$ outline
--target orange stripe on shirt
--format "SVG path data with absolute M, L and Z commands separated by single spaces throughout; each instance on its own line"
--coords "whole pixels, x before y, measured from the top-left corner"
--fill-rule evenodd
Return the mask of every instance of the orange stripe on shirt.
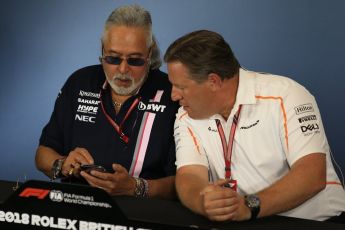
M 180 121 L 184 116 L 188 114 L 187 112 L 183 113 L 179 118 Z
M 331 185 L 341 185 L 341 186 L 343 185 L 339 182 L 335 181 L 329 181 L 327 182 L 326 183 L 326 184 Z
M 200 152 L 200 148 L 198 144 L 195 136 L 192 130 L 188 127 L 188 130 L 189 132 L 192 137 L 194 144 L 197 149 L 198 153 L 201 154 Z
M 285 137 L 286 146 L 288 151 L 289 151 L 288 137 L 288 133 L 287 122 L 286 113 L 284 105 L 283 100 L 281 97 L 267 96 L 254 96 L 258 99 L 271 99 L 278 100 L 276 99 L 280 100 L 281 109 L 283 114 L 284 121 Z

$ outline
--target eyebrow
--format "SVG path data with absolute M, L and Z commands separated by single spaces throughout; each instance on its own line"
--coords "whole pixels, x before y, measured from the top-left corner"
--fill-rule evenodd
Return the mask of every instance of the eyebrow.
M 143 56 L 143 53 L 137 52 L 132 52 L 134 53 L 130 53 L 127 55 L 125 56 Z M 123 55 L 123 54 L 114 50 L 109 50 L 109 53 L 119 55 L 119 56 L 122 55 Z

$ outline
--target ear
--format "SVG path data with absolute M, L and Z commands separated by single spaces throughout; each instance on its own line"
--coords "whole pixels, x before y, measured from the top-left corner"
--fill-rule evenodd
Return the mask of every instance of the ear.
M 208 82 L 210 87 L 212 91 L 215 91 L 221 88 L 222 84 L 222 80 L 220 76 L 218 74 L 214 73 L 210 73 L 208 76 Z

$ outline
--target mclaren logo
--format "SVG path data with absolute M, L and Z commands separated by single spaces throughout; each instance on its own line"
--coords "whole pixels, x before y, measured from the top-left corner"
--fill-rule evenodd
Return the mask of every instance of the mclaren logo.
M 144 104 L 143 102 L 139 102 L 138 107 L 139 110 L 142 110 L 154 112 L 164 112 L 164 111 L 166 107 L 166 105 L 161 105 L 156 103 L 152 103 Z

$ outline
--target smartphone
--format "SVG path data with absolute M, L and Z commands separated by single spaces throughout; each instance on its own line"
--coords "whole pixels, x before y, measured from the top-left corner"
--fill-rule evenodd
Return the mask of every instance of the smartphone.
M 81 165 L 80 166 L 80 170 L 82 171 L 86 171 L 84 172 L 90 173 L 90 171 L 94 170 L 102 172 L 106 172 L 106 170 L 103 166 L 99 165 L 91 164 L 83 164 Z

